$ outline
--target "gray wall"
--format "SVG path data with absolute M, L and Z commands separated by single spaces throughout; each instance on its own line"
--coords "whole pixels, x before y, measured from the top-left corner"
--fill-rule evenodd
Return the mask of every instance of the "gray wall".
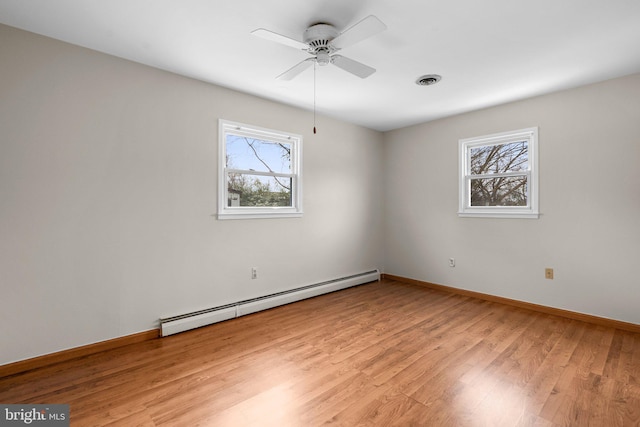
M 387 273 L 640 324 L 637 266 L 640 255 L 640 74 L 445 119 L 383 134 L 320 116 L 318 134 L 313 136 L 311 113 L 154 69 L 0 25 L 0 320 L 1 364 L 155 328 L 160 317 L 232 302 L 377 268 Z M 304 135 L 304 218 L 291 219 L 216 221 L 217 121 L 221 118 Z M 539 125 L 540 135 L 540 218 L 536 220 L 457 218 L 457 139 Z M 555 268 L 555 281 L 544 280 L 544 267 Z M 250 280 L 250 267 L 259 268 L 259 280 Z M 456 257 L 456 268 L 447 267 L 449 257 Z
M 429 282 L 640 324 L 640 185 L 640 74 L 461 115 L 385 133 L 385 272 Z M 458 139 L 524 128 L 539 126 L 540 202 L 540 219 L 458 218 Z M 544 279 L 544 267 L 555 268 L 555 280 Z M 450 257 L 456 258 L 456 268 L 447 266 Z
M 313 117 L 310 113 L 0 25 L 0 320 L 1 364 L 155 328 L 158 318 L 246 299 L 378 268 L 382 265 L 381 177 L 383 136 L 378 132 L 319 116 L 317 136 L 312 134 Z M 218 118 L 303 134 L 304 217 L 299 219 L 216 220 Z M 258 267 L 259 279 L 250 280 L 250 267 Z

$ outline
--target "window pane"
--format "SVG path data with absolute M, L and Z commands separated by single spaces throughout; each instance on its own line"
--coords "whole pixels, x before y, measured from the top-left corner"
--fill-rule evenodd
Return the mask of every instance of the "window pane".
M 471 179 L 471 206 L 528 206 L 528 202 L 527 198 L 528 190 L 527 176 L 518 176 L 514 177 L 490 178 L 477 178 Z
M 472 175 L 488 174 L 525 171 L 528 170 L 528 145 L 527 141 L 523 141 L 505 144 L 482 146 L 470 149 L 470 171 Z
M 251 170 L 264 172 L 283 173 L 291 173 L 291 144 L 266 141 L 252 138 L 228 134 L 226 138 L 226 167 L 234 169 Z
M 261 176 L 235 173 L 230 173 L 228 176 L 228 195 L 227 206 L 233 207 L 238 206 L 263 207 L 292 207 L 292 202 L 291 191 L 293 178 Z

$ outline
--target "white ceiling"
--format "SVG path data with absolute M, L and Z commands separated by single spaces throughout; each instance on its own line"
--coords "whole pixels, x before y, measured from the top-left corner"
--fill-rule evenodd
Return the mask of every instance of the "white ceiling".
M 301 41 L 304 29 L 314 23 L 325 22 L 344 30 L 372 13 L 387 25 L 387 30 L 341 51 L 341 54 L 376 68 L 377 72 L 366 79 L 360 79 L 333 66 L 317 67 L 317 112 L 378 130 L 384 131 L 506 102 L 640 72 L 640 1 L 636 0 L 327 0 L 0 0 L 0 22 L 12 26 L 208 82 L 311 110 L 313 106 L 313 67 L 290 82 L 275 80 L 276 76 L 307 57 L 306 53 L 251 35 L 251 31 L 262 27 Z M 442 81 L 434 86 L 416 86 L 415 79 L 429 73 L 442 74 Z

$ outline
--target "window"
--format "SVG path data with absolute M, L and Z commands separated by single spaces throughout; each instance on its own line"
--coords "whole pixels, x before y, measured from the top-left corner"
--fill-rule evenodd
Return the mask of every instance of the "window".
M 528 128 L 521 130 L 459 140 L 459 168 L 460 172 L 459 205 L 458 216 L 534 218 L 538 218 L 538 191 L 537 150 L 538 128 Z
M 302 193 L 301 166 L 302 136 L 285 133 L 227 121 L 219 120 L 219 174 L 218 197 L 218 219 L 295 217 L 302 216 Z

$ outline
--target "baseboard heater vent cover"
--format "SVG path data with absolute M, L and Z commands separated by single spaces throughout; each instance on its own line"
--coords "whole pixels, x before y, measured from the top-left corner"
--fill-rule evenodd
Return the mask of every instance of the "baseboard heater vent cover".
M 366 272 L 344 277 L 256 298 L 175 316 L 160 319 L 161 336 L 166 336 L 230 319 L 316 296 L 367 283 L 380 280 L 380 274 L 378 269 Z

